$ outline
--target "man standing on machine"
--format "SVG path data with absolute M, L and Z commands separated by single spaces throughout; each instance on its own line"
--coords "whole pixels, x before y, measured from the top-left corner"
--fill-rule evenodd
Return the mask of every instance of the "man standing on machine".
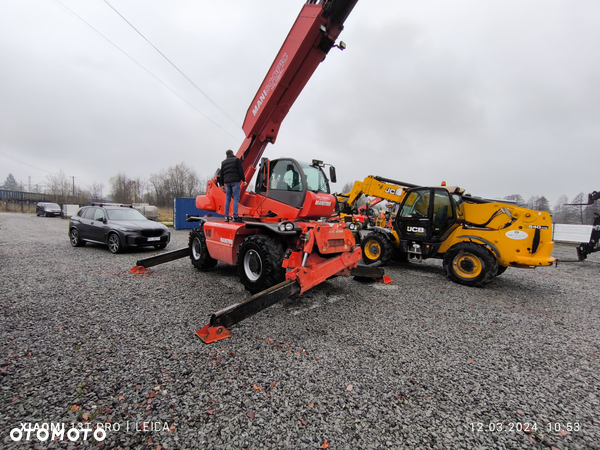
M 226 221 L 230 221 L 229 210 L 232 196 L 233 198 L 233 222 L 242 222 L 242 219 L 238 215 L 238 207 L 240 196 L 240 182 L 243 182 L 244 186 L 247 185 L 242 167 L 241 160 L 235 157 L 234 152 L 230 149 L 226 151 L 226 159 L 222 161 L 220 173 L 220 183 L 225 186 L 226 200 L 225 207 Z

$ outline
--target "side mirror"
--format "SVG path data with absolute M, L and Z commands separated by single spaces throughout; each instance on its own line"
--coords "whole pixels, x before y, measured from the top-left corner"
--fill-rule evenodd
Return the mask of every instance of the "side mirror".
M 337 181 L 335 168 L 334 166 L 330 166 L 329 173 L 330 171 L 330 180 L 332 183 L 336 183 Z

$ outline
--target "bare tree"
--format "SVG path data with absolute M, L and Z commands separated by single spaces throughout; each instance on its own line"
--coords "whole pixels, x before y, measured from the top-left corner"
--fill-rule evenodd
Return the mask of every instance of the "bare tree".
M 573 205 L 565 205 L 565 222 L 572 224 L 584 224 L 584 213 L 585 207 L 581 204 L 587 202 L 587 198 L 582 191 L 570 202 Z
M 568 197 L 565 195 L 561 195 L 557 201 L 553 209 L 554 211 L 553 218 L 553 222 L 558 223 L 565 223 L 566 217 L 566 206 L 564 205 L 568 203 Z
M 527 200 L 526 204 L 527 208 L 537 210 L 537 208 L 539 200 L 540 197 L 536 196 L 532 196 Z
M 505 200 L 509 200 L 515 202 L 518 206 L 522 207 L 526 207 L 528 205 L 527 204 L 524 199 L 520 194 L 512 194 L 504 197 Z
M 537 206 L 535 209 L 539 211 L 543 211 L 551 213 L 551 209 L 550 204 L 548 200 L 545 196 L 541 196 L 538 200 Z
M 103 183 L 98 183 L 95 181 L 90 185 L 92 186 L 88 186 L 90 198 L 94 200 L 101 201 L 103 196 L 103 191 L 104 187 Z
M 152 196 L 158 206 L 170 206 L 176 197 L 194 197 L 206 189 L 206 182 L 201 186 L 201 181 L 194 169 L 184 163 L 180 163 L 156 174 L 152 174 L 149 179 L 149 183 L 152 187 L 153 192 Z
M 119 203 L 133 203 L 133 181 L 124 174 L 119 172 L 118 174 L 110 178 L 111 189 L 111 193 L 112 201 Z
M 69 181 L 66 176 L 63 170 L 61 169 L 58 174 L 51 174 L 47 176 L 46 193 L 54 196 L 55 201 L 60 201 L 67 202 L 67 198 L 71 191 Z

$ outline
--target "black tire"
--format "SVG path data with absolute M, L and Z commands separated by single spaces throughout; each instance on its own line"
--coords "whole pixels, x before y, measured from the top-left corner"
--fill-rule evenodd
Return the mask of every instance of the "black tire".
M 159 244 L 154 246 L 155 248 L 156 249 L 161 250 L 166 248 L 167 246 L 167 244 Z
M 85 241 L 81 241 L 78 230 L 76 228 L 72 228 L 69 233 L 70 242 L 73 247 L 80 247 L 85 245 Z
M 392 256 L 392 260 L 393 260 L 399 263 L 408 263 L 409 261 L 408 253 L 407 253 L 403 251 L 399 248 L 394 248 L 393 251 Z
M 107 239 L 107 243 L 109 251 L 113 254 L 117 254 L 122 252 L 123 248 L 118 234 L 116 233 L 110 233 Z
M 238 272 L 241 282 L 250 293 L 255 294 L 264 290 L 285 280 L 285 269 L 282 267 L 284 255 L 283 246 L 273 238 L 263 235 L 254 235 L 246 238 L 239 247 L 237 258 Z
M 505 272 L 508 268 L 509 267 L 505 266 L 498 265 L 498 269 L 496 275 L 497 276 L 499 276 Z
M 392 245 L 388 237 L 380 232 L 371 232 L 361 239 L 362 259 L 367 264 L 372 264 L 378 261 L 382 261 L 382 263 L 386 263 L 391 259 L 393 251 Z
M 203 227 L 199 227 L 190 232 L 189 239 L 190 258 L 193 266 L 199 270 L 203 270 L 212 268 L 216 266 L 218 261 L 209 256 L 206 244 L 206 240 Z
M 496 276 L 498 269 L 498 264 L 493 254 L 486 248 L 479 244 L 463 242 L 455 245 L 445 253 L 443 260 L 443 267 L 448 277 L 453 281 L 468 286 L 478 287 L 488 283 Z

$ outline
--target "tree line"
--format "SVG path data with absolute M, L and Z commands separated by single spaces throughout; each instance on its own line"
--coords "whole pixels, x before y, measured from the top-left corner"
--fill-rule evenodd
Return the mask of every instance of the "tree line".
M 105 184 L 94 181 L 85 187 L 81 187 L 72 177 L 67 177 L 61 169 L 59 173 L 48 175 L 42 189 L 35 191 L 50 196 L 54 202 L 65 203 L 88 204 L 92 202 L 110 202 L 127 204 L 134 203 L 146 203 L 161 207 L 172 207 L 174 197 L 194 197 L 205 193 L 208 179 L 200 177 L 194 169 L 183 162 L 152 174 L 147 179 L 139 177 L 135 178 L 130 177 L 124 173 L 120 172 L 110 178 L 107 191 Z M 10 173 L 1 188 L 20 191 L 24 190 Z
M 107 201 L 118 203 L 147 203 L 160 207 L 172 207 L 174 197 L 194 197 L 205 194 L 208 178 L 201 178 L 193 168 L 183 162 L 152 174 L 147 178 L 130 178 L 124 173 L 120 172 L 110 178 L 108 192 L 104 193 L 105 187 L 103 183 L 93 182 L 85 188 L 81 188 L 72 177 L 67 177 L 62 170 L 57 174 L 48 175 L 42 190 L 38 188 L 33 192 L 44 193 L 50 196 L 57 202 L 87 204 L 92 202 Z M 588 195 L 581 192 L 570 201 L 566 195 L 561 195 L 553 207 L 545 196 L 532 196 L 527 201 L 519 194 L 506 195 L 504 199 L 520 206 L 539 211 L 545 211 L 551 214 L 555 223 L 579 224 L 592 224 L 596 214 L 600 214 L 600 200 L 591 205 L 584 205 L 588 199 Z M 24 190 L 10 173 L 1 188 L 11 190 Z M 352 189 L 353 183 L 346 183 L 340 192 L 348 192 Z
M 509 195 L 503 198 L 513 202 L 520 206 L 538 211 L 544 211 L 550 213 L 554 223 L 577 224 L 592 224 L 596 215 L 600 213 L 600 201 L 596 201 L 591 205 L 586 205 L 588 199 L 588 195 L 581 192 L 570 201 L 566 195 L 562 194 L 552 208 L 547 198 L 543 196 L 532 196 L 526 202 L 520 194 Z

